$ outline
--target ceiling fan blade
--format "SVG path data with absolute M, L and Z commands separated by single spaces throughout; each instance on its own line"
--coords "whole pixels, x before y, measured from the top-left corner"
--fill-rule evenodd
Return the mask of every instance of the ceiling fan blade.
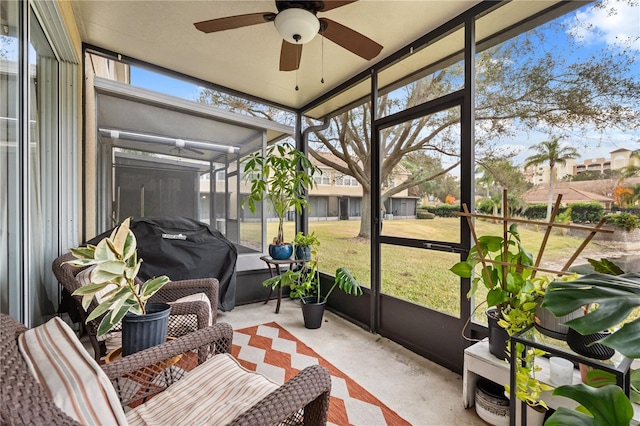
M 355 54 L 367 60 L 375 58 L 381 51 L 383 46 L 360 33 L 334 21 L 326 18 L 320 18 L 321 24 L 321 28 L 326 27 L 321 33 L 324 37 L 330 40 Z
M 262 13 L 258 13 L 232 16 L 221 18 L 198 22 L 193 24 L 197 29 L 205 33 L 209 33 L 244 27 L 263 23 L 273 21 L 276 14 L 269 12 Z
M 302 50 L 302 44 L 293 44 L 283 40 L 281 49 L 280 62 L 280 71 L 291 71 L 295 70 L 299 68 L 301 58 Z
M 325 0 L 324 3 L 324 7 L 318 11 L 323 12 L 324 12 L 358 1 L 359 0 L 341 1 Z

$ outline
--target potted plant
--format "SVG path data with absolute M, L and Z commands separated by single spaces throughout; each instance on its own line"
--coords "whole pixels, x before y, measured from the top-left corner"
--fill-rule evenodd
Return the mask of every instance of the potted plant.
M 553 387 L 543 383 L 537 379 L 536 374 L 543 369 L 535 363 L 536 357 L 540 357 L 545 355 L 544 351 L 534 348 L 529 348 L 525 353 L 523 344 L 518 343 L 516 346 L 517 365 L 516 370 L 516 384 L 515 395 L 517 399 L 526 403 L 528 408 L 531 412 L 527 414 L 527 424 L 532 425 L 538 424 L 541 425 L 547 410 L 548 406 L 541 398 L 543 391 L 550 391 L 554 389 Z M 510 395 L 510 386 L 505 384 L 505 394 Z
M 580 307 L 590 305 L 589 312 L 582 317 L 571 320 L 566 325 L 584 335 L 596 333 L 613 328 L 613 332 L 597 342 L 616 350 L 629 358 L 640 359 L 640 319 L 632 315 L 633 310 L 640 306 L 640 273 L 635 272 L 616 275 L 595 272 L 567 282 L 555 281 L 550 284 L 544 298 L 543 306 L 558 316 L 564 315 L 569 312 Z M 614 385 L 606 385 L 600 388 L 594 388 L 581 384 L 558 387 L 553 395 L 560 395 L 573 399 L 581 404 L 578 412 L 561 407 L 549 418 L 546 424 L 551 425 L 613 424 L 628 425 L 633 417 L 633 408 L 629 399 L 620 388 Z
M 569 330 L 565 323 L 570 320 L 579 317 L 583 315 L 583 309 L 578 309 L 568 314 L 561 317 L 557 317 L 550 311 L 542 306 L 544 295 L 551 280 L 546 276 L 535 277 L 533 281 L 536 304 L 534 319 L 534 324 L 537 330 L 543 334 L 557 339 L 566 341 Z M 568 281 L 576 279 L 579 276 L 576 274 L 556 278 L 556 280 Z
M 481 286 L 487 289 L 486 300 L 476 306 L 486 303 L 489 331 L 490 352 L 501 360 L 506 358 L 505 348 L 509 335 L 506 330 L 508 328 L 514 333 L 522 330 L 532 324 L 535 310 L 535 298 L 531 277 L 534 269 L 529 268 L 534 264 L 532 255 L 522 247 L 516 223 L 510 225 L 504 236 L 480 236 L 477 240 L 477 244 L 472 247 L 466 260 L 456 263 L 450 270 L 457 275 L 463 278 L 472 278 L 470 290 L 466 296 L 470 298 L 475 295 Z M 483 265 L 480 272 L 474 276 L 474 271 L 478 265 Z
M 295 248 L 295 258 L 299 260 L 307 261 L 311 260 L 312 256 L 320 245 L 320 242 L 313 231 L 311 234 L 306 235 L 302 232 L 298 232 L 295 237 L 293 241 Z
M 283 225 L 288 213 L 293 209 L 300 215 L 303 208 L 309 206 L 305 194 L 308 189 L 312 189 L 314 185 L 313 175 L 322 171 L 314 165 L 304 153 L 287 143 L 279 145 L 273 145 L 268 148 L 266 156 L 259 152 L 249 155 L 244 162 L 244 180 L 251 183 L 251 189 L 249 194 L 242 202 L 243 209 L 247 205 L 252 214 L 256 214 L 256 203 L 266 200 L 270 202 L 278 219 L 278 232 L 269 248 L 269 253 L 272 258 L 281 260 L 290 258 L 293 252 L 293 246 L 284 240 Z
M 323 315 L 328 297 L 336 287 L 348 294 L 358 296 L 362 294 L 362 290 L 360 285 L 350 271 L 345 267 L 341 267 L 336 270 L 334 282 L 328 291 L 324 294 L 321 288 L 321 280 L 318 265 L 317 254 L 313 260 L 304 263 L 300 269 L 296 270 L 288 270 L 284 273 L 266 280 L 263 283 L 264 286 L 277 287 L 278 285 L 290 287 L 292 297 L 298 297 L 301 299 L 302 309 L 305 327 L 311 329 L 316 329 L 321 326 Z
M 135 236 L 130 229 L 130 219 L 128 218 L 97 244 L 71 249 L 71 252 L 76 259 L 66 262 L 77 267 L 92 267 L 90 284 L 80 287 L 72 294 L 82 296 L 82 305 L 87 310 L 94 297 L 99 297 L 100 303 L 88 316 L 87 322 L 103 316 L 97 331 L 98 337 L 112 330 L 121 320 L 123 324 L 123 356 L 162 343 L 166 340 L 170 305 L 163 303 L 146 303 L 156 292 L 170 280 L 167 276 L 154 277 L 142 284 L 136 279 L 142 260 L 137 258 L 137 244 Z

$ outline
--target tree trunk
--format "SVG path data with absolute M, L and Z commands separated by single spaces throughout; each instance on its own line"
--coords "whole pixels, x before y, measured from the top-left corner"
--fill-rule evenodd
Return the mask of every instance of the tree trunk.
M 365 238 L 371 238 L 371 208 L 370 204 L 371 200 L 371 195 L 369 191 L 363 188 L 363 192 L 361 206 L 361 220 L 360 229 L 358 237 Z
M 547 211 L 546 220 L 549 221 L 551 217 L 552 208 L 553 200 L 553 191 L 554 171 L 554 167 L 550 165 L 549 186 L 548 203 L 547 207 Z

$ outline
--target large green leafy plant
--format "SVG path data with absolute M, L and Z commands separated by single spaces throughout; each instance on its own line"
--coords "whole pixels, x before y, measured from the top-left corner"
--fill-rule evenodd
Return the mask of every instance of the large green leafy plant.
M 288 269 L 285 273 L 273 277 L 263 281 L 263 286 L 275 288 L 279 285 L 290 287 L 292 297 L 301 299 L 303 303 L 307 303 L 307 297 L 313 297 L 316 303 L 325 302 L 336 287 L 348 294 L 358 296 L 362 294 L 362 288 L 356 279 L 346 267 L 341 267 L 336 269 L 334 283 L 324 295 L 321 289 L 321 283 L 317 255 L 315 255 L 313 260 L 303 263 L 299 269 L 295 270 Z
M 514 333 L 520 331 L 533 323 L 533 317 L 535 310 L 535 301 L 534 286 L 531 279 L 534 263 L 532 255 L 523 248 L 516 224 L 511 224 L 504 236 L 480 236 L 470 251 L 467 260 L 456 263 L 450 271 L 463 278 L 472 278 L 470 290 L 466 297 L 471 298 L 482 286 L 487 289 L 486 304 L 488 308 L 496 307 L 501 317 L 500 325 Z M 479 264 L 483 267 L 474 277 L 474 271 Z
M 274 240 L 274 244 L 280 245 L 284 243 L 283 226 L 287 214 L 292 208 L 300 214 L 303 208 L 309 206 L 305 194 L 306 190 L 314 187 L 313 176 L 317 173 L 321 173 L 320 167 L 315 166 L 303 152 L 293 148 L 290 144 L 273 145 L 268 148 L 266 155 L 258 152 L 248 156 L 244 163 L 244 181 L 251 183 L 251 192 L 242 202 L 243 209 L 247 205 L 252 214 L 256 214 L 256 203 L 266 199 L 270 202 L 278 219 L 278 233 Z
M 104 335 L 119 323 L 126 313 L 130 312 L 140 315 L 146 314 L 145 306 L 150 297 L 170 280 L 167 276 L 156 277 L 148 280 L 143 284 L 139 283 L 136 279 L 142 260 L 137 258 L 137 244 L 135 236 L 130 229 L 130 219 L 127 219 L 114 229 L 109 237 L 103 239 L 96 245 L 89 245 L 77 248 L 72 248 L 71 253 L 77 258 L 66 263 L 79 267 L 95 265 L 91 273 L 91 283 L 74 291 L 73 295 L 82 296 L 82 306 L 87 310 L 95 296 L 106 291 L 100 298 L 100 304 L 88 315 L 87 322 L 91 321 L 106 313 L 97 330 L 98 335 Z
M 542 305 L 551 311 L 555 316 L 561 316 L 586 305 L 590 307 L 587 313 L 582 317 L 571 320 L 565 324 L 584 335 L 596 333 L 624 324 L 620 328 L 598 342 L 612 348 L 631 358 L 640 358 L 640 318 L 632 319 L 625 323 L 632 311 L 640 305 L 640 273 L 634 272 L 620 275 L 613 275 L 598 273 L 589 274 L 572 281 L 553 281 L 549 286 Z
M 479 236 L 477 243 L 470 251 L 467 260 L 456 263 L 450 270 L 462 278 L 472 278 L 470 291 L 467 295 L 470 299 L 482 287 L 487 289 L 486 303 L 488 308 L 497 307 L 498 315 L 498 325 L 506 330 L 509 336 L 519 332 L 533 324 L 536 305 L 536 300 L 539 296 L 533 278 L 533 256 L 522 246 L 517 224 L 511 224 L 503 236 Z M 543 391 L 554 389 L 539 381 L 535 374 L 541 370 L 535 363 L 535 357 L 543 355 L 542 351 L 534 349 L 525 350 L 523 344 L 518 344 L 508 348 L 509 352 L 517 358 L 516 385 L 515 396 L 532 407 L 548 408 L 545 402 L 540 399 Z M 481 265 L 480 271 L 475 270 Z M 510 387 L 506 386 L 508 392 Z
M 565 324 L 584 335 L 614 329 L 613 333 L 597 342 L 614 349 L 630 358 L 640 358 L 640 318 L 633 318 L 633 310 L 640 306 L 640 273 L 635 272 L 616 275 L 598 272 L 583 276 L 573 281 L 557 281 L 550 284 L 542 305 L 558 317 L 583 306 L 589 306 L 588 312 L 585 316 L 571 320 Z M 582 404 L 575 411 L 560 407 L 545 424 L 550 426 L 561 425 L 629 425 L 633 415 L 633 408 L 629 399 L 618 386 L 610 384 L 597 389 L 582 384 L 559 387 L 553 394 L 569 397 Z M 636 372 L 631 382 L 637 383 L 638 379 Z

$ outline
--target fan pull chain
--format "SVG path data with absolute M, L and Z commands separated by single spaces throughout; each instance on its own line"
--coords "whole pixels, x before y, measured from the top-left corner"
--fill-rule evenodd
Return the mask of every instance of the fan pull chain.
M 321 35 L 321 84 L 324 84 L 324 34 L 322 28 L 320 33 Z
M 299 71 L 300 61 L 300 56 L 301 58 L 300 52 L 301 46 L 299 43 L 297 46 L 298 52 L 297 56 L 296 73 L 296 83 L 295 90 L 298 91 L 299 91 L 298 80 Z

